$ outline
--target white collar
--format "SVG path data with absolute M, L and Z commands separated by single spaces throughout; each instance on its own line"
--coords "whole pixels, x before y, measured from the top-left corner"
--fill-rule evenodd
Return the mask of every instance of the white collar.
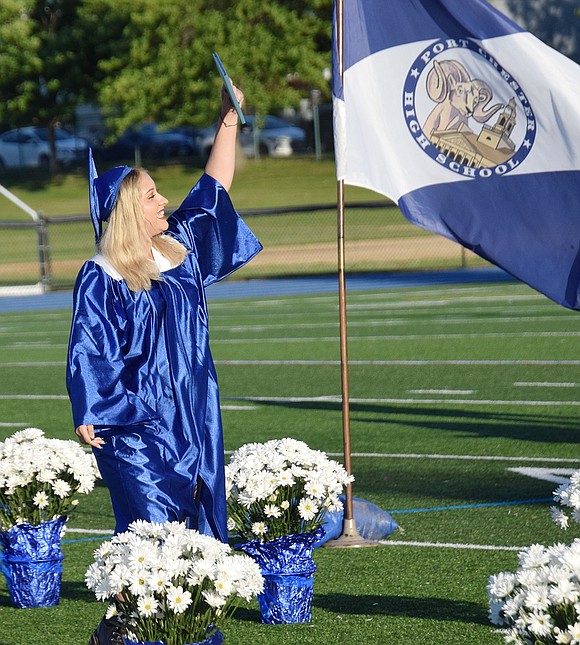
M 92 258 L 92 261 L 101 266 L 108 275 L 117 280 L 121 280 L 123 279 L 121 275 L 112 265 L 105 256 L 99 253 Z M 178 265 L 172 265 L 170 261 L 156 249 L 152 247 L 153 258 L 160 272 L 164 272 L 174 268 Z
M 168 271 L 178 265 L 172 265 L 171 262 L 156 249 L 152 247 L 153 258 L 160 272 Z
M 117 280 L 122 280 L 122 277 L 119 273 L 102 254 L 96 254 L 91 260 L 103 268 L 103 269 L 108 275 Z

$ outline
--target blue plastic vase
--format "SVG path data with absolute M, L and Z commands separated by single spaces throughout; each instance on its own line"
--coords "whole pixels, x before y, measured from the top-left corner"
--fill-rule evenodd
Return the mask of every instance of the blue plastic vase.
M 189 644 L 182 644 L 185 645 L 222 645 L 224 638 L 223 634 L 214 625 L 210 625 L 205 633 L 208 634 L 204 640 Z M 135 641 L 125 636 L 123 637 L 124 645 L 165 645 L 165 641 Z
M 10 596 L 14 605 L 20 608 L 28 608 L 52 606 L 59 604 L 63 555 L 61 548 L 61 533 L 67 518 L 62 517 L 38 525 L 22 524 L 12 527 L 8 531 L 0 532 L 0 545 L 2 549 L 0 556 L 0 569 L 5 576 Z
M 258 597 L 262 623 L 269 624 L 304 623 L 311 621 L 314 575 L 316 566 L 312 558 L 313 545 L 322 537 L 324 531 L 322 527 L 312 533 L 302 533 L 285 536 L 263 542 L 256 540 L 236 545 L 235 548 L 248 554 L 259 564 L 264 580 L 264 590 Z

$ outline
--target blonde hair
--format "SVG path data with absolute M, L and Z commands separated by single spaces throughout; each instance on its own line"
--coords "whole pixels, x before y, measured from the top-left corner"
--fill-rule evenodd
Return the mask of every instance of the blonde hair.
M 98 244 L 98 250 L 107 259 L 123 278 L 131 291 L 149 290 L 154 280 L 159 281 L 163 279 L 155 262 L 150 259 L 148 252 L 149 245 L 155 248 L 174 266 L 181 265 L 188 251 L 178 242 L 169 236 L 161 234 L 150 239 L 146 231 L 144 215 L 141 199 L 140 181 L 143 170 L 134 168 L 123 180 L 120 185 L 115 205 L 109 219 L 108 224 Z

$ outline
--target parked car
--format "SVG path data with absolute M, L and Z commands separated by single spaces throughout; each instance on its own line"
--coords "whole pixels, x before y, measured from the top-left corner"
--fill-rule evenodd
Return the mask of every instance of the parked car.
M 155 161 L 160 161 L 182 157 L 193 156 L 196 150 L 194 138 L 176 129 L 162 130 L 154 123 L 147 123 L 136 129 L 130 128 L 111 145 L 104 148 L 100 151 L 102 157 L 109 160 L 128 159 L 134 158 L 137 148 L 144 159 Z
M 245 156 L 250 157 L 255 156 L 256 144 L 260 155 L 275 157 L 287 157 L 298 152 L 305 152 L 307 148 L 305 130 L 292 124 L 277 116 L 268 115 L 258 121 L 256 116 L 247 116 L 245 125 L 240 128 L 240 145 Z M 257 143 L 255 141 L 256 125 L 258 129 Z
M 242 152 L 246 157 L 255 157 L 256 145 L 259 155 L 275 157 L 287 157 L 297 152 L 303 152 L 307 150 L 307 139 L 305 130 L 290 123 L 279 117 L 268 115 L 259 121 L 260 126 L 256 131 L 256 116 L 246 116 L 246 124 L 240 128 L 239 140 Z M 198 154 L 203 160 L 207 159 L 212 148 L 217 126 L 217 122 L 198 131 L 196 139 Z
M 0 135 L 0 168 L 48 168 L 50 157 L 49 130 L 43 127 L 30 126 L 10 130 Z M 88 145 L 86 140 L 75 136 L 59 126 L 54 131 L 57 161 L 64 166 L 70 166 L 86 160 Z

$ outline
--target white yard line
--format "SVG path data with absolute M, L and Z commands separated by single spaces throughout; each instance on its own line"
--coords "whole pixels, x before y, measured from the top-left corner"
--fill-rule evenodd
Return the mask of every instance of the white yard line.
M 67 400 L 70 398 L 66 395 L 51 395 L 43 394 L 33 395 L 11 394 L 9 395 L 0 395 L 0 400 Z
M 554 407 L 567 406 L 580 406 L 580 401 L 535 401 L 513 400 L 465 399 L 432 399 L 410 398 L 351 398 L 350 403 L 393 404 L 452 404 L 456 405 L 523 406 L 550 406 Z M 223 400 L 255 402 L 306 403 L 311 402 L 340 402 L 342 397 L 334 395 L 315 397 L 224 397 Z M 30 394 L 9 394 L 0 396 L 0 400 L 68 400 L 68 395 Z
M 531 467 L 515 467 L 509 468 L 506 470 L 531 477 L 535 479 L 539 479 L 559 484 L 569 483 L 571 475 L 576 471 L 572 468 L 547 468 Z
M 238 333 L 250 331 L 268 331 L 274 329 L 287 329 L 289 325 L 285 323 L 273 323 L 269 324 L 254 324 L 230 326 L 222 325 L 212 325 L 212 332 L 229 333 Z M 427 320 L 412 320 L 414 326 L 426 326 L 433 327 L 436 323 L 445 326 L 472 324 L 482 324 L 486 321 L 480 316 L 456 318 L 451 319 L 447 317 L 434 318 Z M 348 321 L 348 328 L 408 326 L 410 321 L 406 318 L 391 319 L 382 319 L 359 321 Z M 327 322 L 297 323 L 290 325 L 294 329 L 339 328 L 339 321 L 332 320 Z M 522 317 L 511 317 L 494 320 L 494 324 L 511 324 L 515 322 L 530 322 Z M 557 316 L 534 316 L 534 322 L 543 321 L 563 320 L 562 315 Z M 566 323 L 571 322 L 566 319 Z
M 28 395 L 20 394 L 15 394 L 11 395 L 0 395 L 0 400 L 67 400 L 70 398 L 66 395 L 60 395 L 32 394 Z M 228 404 L 220 406 L 222 410 L 255 410 L 257 406 L 249 405 L 226 405 Z M 0 426 L 5 425 L 0 423 Z M 22 425 L 21 423 L 16 425 Z
M 573 388 L 577 386 L 577 384 L 573 382 L 514 382 L 513 385 L 515 387 L 541 387 L 564 388 Z
M 580 464 L 580 458 L 560 458 L 548 457 L 512 456 L 464 455 L 442 454 L 402 453 L 375 453 L 353 452 L 350 457 L 371 458 L 392 458 L 415 459 L 452 460 L 481 461 L 533 462 L 544 463 L 542 462 Z M 327 455 L 334 457 L 342 457 L 344 453 L 334 453 L 328 452 Z
M 349 398 L 350 403 L 391 404 L 424 404 L 471 405 L 502 406 L 529 406 L 533 407 L 542 406 L 558 407 L 563 406 L 580 406 L 580 401 L 545 401 L 513 400 L 467 399 L 454 399 L 390 398 Z M 342 398 L 338 395 L 330 395 L 315 397 L 267 397 L 259 396 L 237 397 L 223 397 L 223 400 L 235 401 L 287 403 L 332 402 L 340 403 Z
M 568 406 L 580 406 L 580 401 L 553 401 L 507 400 L 473 399 L 428 399 L 410 398 L 404 399 L 386 398 L 382 399 L 370 398 L 350 398 L 350 402 L 357 403 L 376 403 L 435 404 L 472 405 L 503 406 L 549 406 L 553 407 Z
M 441 389 L 418 389 L 414 390 L 408 390 L 407 392 L 410 394 L 429 394 L 452 395 L 466 395 L 473 394 L 477 391 L 473 390 L 463 390 Z
M 358 336 L 350 334 L 348 342 L 391 341 L 432 340 L 450 340 L 492 338 L 549 337 L 553 338 L 568 337 L 580 337 L 580 331 L 568 332 L 559 332 L 555 331 L 539 332 L 531 331 L 527 332 L 504 333 L 500 332 L 481 333 L 423 334 Z M 270 337 L 214 339 L 212 344 L 243 344 L 284 343 L 335 342 L 339 341 L 339 336 L 327 336 L 315 337 Z
M 580 401 L 545 401 L 511 400 L 469 399 L 454 399 L 390 398 L 350 398 L 350 403 L 391 404 L 427 404 L 432 405 L 436 404 L 459 405 L 514 406 L 531 407 L 546 406 L 553 407 L 580 406 Z M 259 396 L 239 397 L 222 397 L 222 401 L 242 401 L 250 403 L 270 402 L 279 403 L 341 402 L 341 397 L 337 395 L 314 397 L 263 397 Z M 68 400 L 68 395 L 32 394 L 5 394 L 0 396 L 0 400 Z
M 36 350 L 41 349 L 43 350 L 48 349 L 65 349 L 69 346 L 65 343 L 61 344 L 42 343 L 19 342 L 15 343 L 9 344 L 3 346 L 2 349 L 6 350 L 23 349 L 23 348 Z
M 372 366 L 398 366 L 463 365 L 469 366 L 484 365 L 499 366 L 532 365 L 544 366 L 555 365 L 580 365 L 580 360 L 536 360 L 532 359 L 526 360 L 472 360 L 454 359 L 446 360 L 435 359 L 431 360 L 349 360 L 349 365 Z M 340 360 L 260 360 L 240 359 L 238 360 L 215 360 L 215 364 L 226 365 L 316 365 L 331 366 L 340 365 Z
M 66 365 L 66 361 L 35 361 L 33 362 L 22 362 L 0 363 L 0 368 L 14 368 L 21 367 L 25 368 L 32 367 L 61 367 Z
M 393 302 L 389 302 L 379 301 L 375 303 L 365 303 L 361 304 L 351 303 L 348 307 L 354 309 L 367 307 L 370 308 L 382 307 L 393 308 L 408 308 L 423 307 L 430 308 L 437 306 L 457 305 L 458 301 L 462 303 L 493 302 L 508 302 L 536 300 L 542 297 L 535 294 L 525 295 L 475 296 L 462 296 L 461 294 L 457 297 L 450 293 L 450 298 L 429 298 L 422 300 L 400 300 Z
M 24 337 L 39 336 L 43 337 L 54 335 L 64 336 L 68 336 L 68 330 L 50 330 L 28 331 L 19 326 L 18 329 L 9 329 L 5 327 L 0 327 L 0 337 L 5 336 L 13 337 L 14 336 L 26 336 Z
M 546 366 L 575 366 L 580 365 L 580 360 L 536 360 L 532 359 L 526 360 L 470 360 L 456 359 L 444 360 L 435 359 L 431 360 L 349 360 L 349 365 L 360 366 L 419 366 L 442 365 L 454 365 L 475 366 L 479 365 L 492 366 L 515 366 L 519 365 Z M 215 360 L 215 365 L 276 365 L 299 366 L 335 366 L 340 365 L 340 360 L 279 360 L 275 359 L 267 360 L 235 359 L 237 360 Z M 22 361 L 14 362 L 0 363 L 0 368 L 33 367 L 43 367 L 48 366 L 61 367 L 67 363 L 63 361 Z
M 66 534 L 72 533 L 79 534 L 102 535 L 111 535 L 115 532 L 110 529 L 86 529 L 80 528 L 66 527 Z
M 377 543 L 383 546 L 405 546 L 416 547 L 439 548 L 464 549 L 498 551 L 514 551 L 518 552 L 526 547 L 490 545 L 471 544 L 451 543 L 429 542 L 390 540 L 381 540 Z
M 451 543 L 391 540 L 380 540 L 376 542 L 376 546 L 400 546 L 430 548 L 463 549 L 472 550 L 499 551 L 511 551 L 520 552 L 524 547 L 493 545 Z M 106 536 L 113 535 L 113 530 L 109 529 L 87 529 L 67 527 L 64 541 L 66 544 L 66 535 L 72 534 L 76 534 L 100 536 Z M 372 545 L 372 541 L 369 541 L 368 547 Z

